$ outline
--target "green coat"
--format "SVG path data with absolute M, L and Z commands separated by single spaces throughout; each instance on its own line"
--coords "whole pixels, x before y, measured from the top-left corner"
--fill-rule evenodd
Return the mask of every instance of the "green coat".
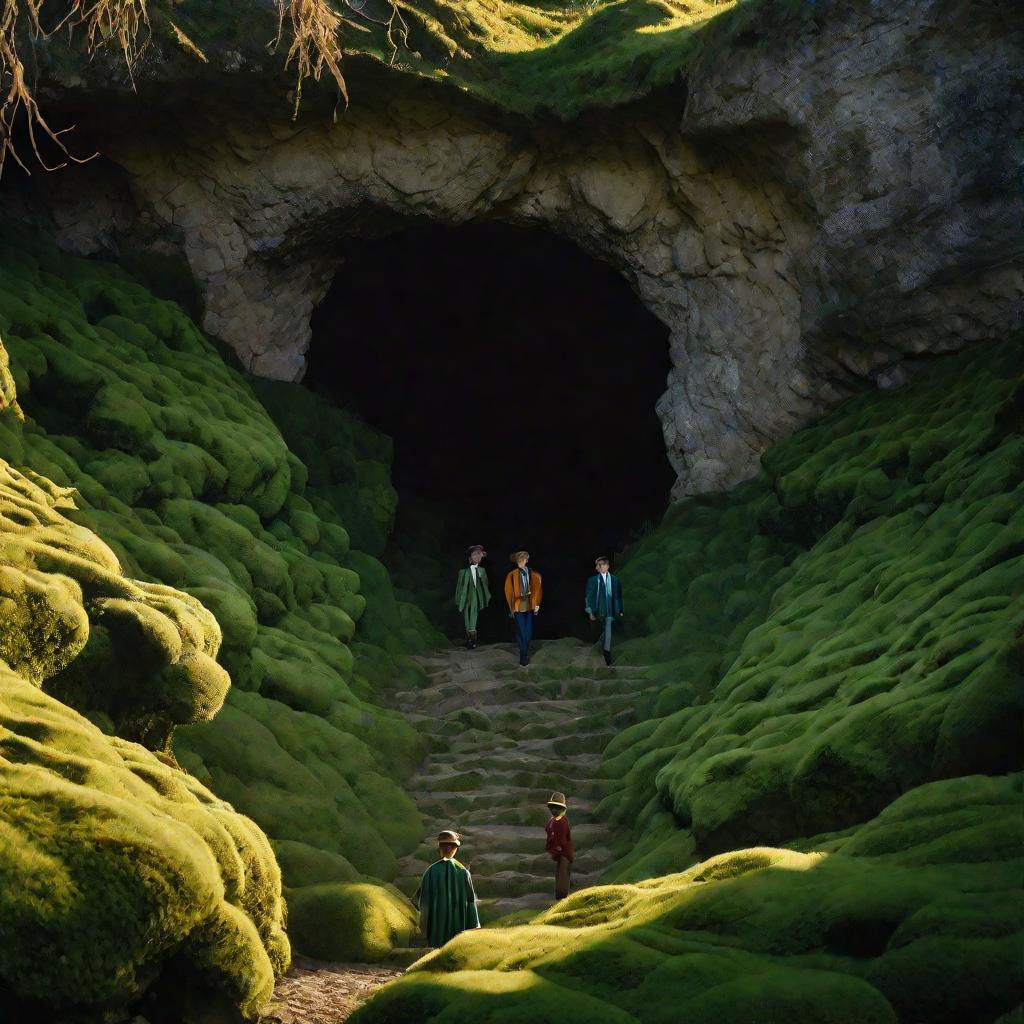
M 491 599 L 486 572 L 482 566 L 478 566 L 478 575 L 477 586 L 473 586 L 471 569 L 468 565 L 460 571 L 457 580 L 455 595 L 455 602 L 459 611 L 464 613 L 467 609 L 478 611 L 488 606 Z
M 430 866 L 423 874 L 417 896 L 421 925 L 429 945 L 436 948 L 441 946 L 464 930 L 480 927 L 475 894 L 469 870 L 455 859 L 447 860 L 442 859 Z

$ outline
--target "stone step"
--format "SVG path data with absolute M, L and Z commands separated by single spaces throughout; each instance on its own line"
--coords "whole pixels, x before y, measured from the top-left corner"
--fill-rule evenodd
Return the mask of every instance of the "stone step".
M 513 644 L 488 645 L 475 651 L 453 650 L 417 660 L 428 677 L 423 686 L 403 691 L 394 697 L 427 742 L 430 753 L 412 782 L 410 793 L 424 819 L 424 837 L 448 826 L 460 830 L 464 840 L 459 859 L 472 870 L 483 920 L 492 921 L 512 914 L 527 915 L 554 903 L 554 865 L 545 851 L 546 798 L 554 789 L 567 793 L 577 854 L 572 881 L 573 891 L 596 883 L 614 859 L 613 849 L 617 834 L 599 819 L 599 807 L 612 789 L 600 766 L 603 749 L 652 699 L 653 687 L 637 669 L 604 666 L 595 647 L 571 639 L 538 643 L 529 668 L 519 668 Z M 437 858 L 436 846 L 429 840 L 400 862 L 396 885 L 412 896 L 425 868 Z
M 552 876 L 549 892 L 545 893 L 533 893 L 521 896 L 485 899 L 478 902 L 478 909 L 482 922 L 486 923 L 511 914 L 526 910 L 538 911 L 546 909 L 554 904 L 554 880 Z
M 633 695 L 616 695 L 612 697 L 595 697 L 586 701 L 556 700 L 527 700 L 501 706 L 488 703 L 467 703 L 463 700 L 457 709 L 445 713 L 437 707 L 416 711 L 407 711 L 406 717 L 434 736 L 442 737 L 472 730 L 493 731 L 505 728 L 513 729 L 549 727 L 562 729 L 571 723 L 577 725 L 593 723 L 599 728 L 607 726 L 608 722 L 635 716 L 637 704 Z
M 470 870 L 483 871 L 490 875 L 507 872 L 546 877 L 551 872 L 553 863 L 541 844 L 538 852 L 493 851 L 488 850 L 477 855 L 470 863 L 476 866 Z M 592 874 L 596 871 L 602 871 L 614 861 L 614 856 L 611 850 L 606 847 L 578 847 L 574 835 L 574 844 L 577 848 L 574 871 L 577 865 L 582 874 Z
M 531 825 L 543 831 L 548 815 L 537 795 L 542 791 L 531 791 L 532 798 L 517 799 L 513 797 L 503 800 L 493 797 L 485 797 L 478 801 L 472 800 L 473 794 L 455 793 L 446 795 L 438 794 L 421 795 L 416 801 L 420 813 L 429 820 L 446 822 L 450 825 L 457 822 L 463 825 L 485 823 Z M 583 825 L 597 821 L 596 812 L 598 801 L 586 800 L 577 800 L 573 802 L 572 821 Z M 457 831 L 463 832 L 461 825 Z
M 432 951 L 431 947 L 393 947 L 381 962 L 387 965 L 405 969 L 415 962 Z
M 512 852 L 494 853 L 490 851 L 460 860 L 470 869 L 477 884 L 478 893 L 492 895 L 485 888 L 492 880 L 499 879 L 517 883 L 520 892 L 525 893 L 533 890 L 546 891 L 554 869 L 551 859 L 541 846 L 540 853 L 535 849 L 525 854 Z M 587 879 L 587 884 L 596 884 L 600 874 L 615 861 L 612 852 L 606 848 L 578 850 L 573 867 L 573 879 Z M 424 859 L 402 861 L 400 868 L 401 872 L 393 883 L 408 896 L 415 892 L 423 872 L 431 861 Z
M 408 715 L 410 721 L 429 727 L 439 738 L 470 730 L 495 731 L 507 729 L 516 730 L 545 730 L 536 735 L 553 735 L 562 733 L 568 727 L 595 726 L 606 729 L 608 722 L 634 717 L 636 713 L 635 701 L 627 698 L 617 697 L 595 699 L 594 703 L 589 705 L 548 701 L 525 701 L 509 707 L 497 708 L 492 705 L 464 707 L 447 714 Z
M 413 777 L 418 781 L 428 779 L 432 782 L 446 776 L 473 776 L 485 779 L 495 773 L 528 773 L 544 775 L 556 774 L 560 777 L 578 779 L 602 778 L 601 759 L 599 754 L 587 753 L 548 758 L 510 753 L 478 755 L 470 765 L 457 758 L 448 758 L 441 754 L 431 755 Z
M 437 788 L 419 786 L 406 790 L 418 804 L 421 799 L 433 798 L 447 801 L 460 800 L 467 807 L 486 807 L 492 804 L 502 806 L 509 803 L 522 804 L 537 808 L 543 808 L 553 789 L 567 794 L 573 806 L 593 806 L 612 790 L 610 781 L 605 779 L 572 780 L 556 776 L 541 777 L 543 781 L 539 783 L 517 784 L 514 777 L 488 779 L 486 784 L 470 789 L 446 789 L 443 775 Z
M 554 865 L 551 861 L 550 871 L 542 876 L 515 872 L 500 872 L 493 874 L 474 874 L 474 883 L 479 898 L 484 899 L 495 897 L 516 897 L 539 893 L 547 894 L 553 890 L 554 880 Z M 598 883 L 600 871 L 573 873 L 573 880 L 577 888 L 584 888 Z
M 544 847 L 545 839 L 544 822 L 539 825 L 527 825 L 484 823 L 473 821 L 460 830 L 467 858 L 473 850 L 477 854 L 491 851 L 511 854 L 528 855 Z M 607 848 L 615 837 L 614 831 L 604 824 L 578 823 L 572 820 L 572 833 L 574 844 L 580 850 Z M 436 845 L 426 843 L 412 856 L 430 862 L 436 859 Z
M 571 723 L 556 735 L 524 738 L 497 737 L 492 733 L 470 730 L 450 739 L 446 738 L 437 742 L 431 754 L 444 749 L 451 757 L 466 761 L 480 754 L 503 750 L 527 753 L 554 758 L 563 751 L 570 754 L 601 753 L 620 730 L 604 728 L 600 731 L 590 731 L 584 723 Z

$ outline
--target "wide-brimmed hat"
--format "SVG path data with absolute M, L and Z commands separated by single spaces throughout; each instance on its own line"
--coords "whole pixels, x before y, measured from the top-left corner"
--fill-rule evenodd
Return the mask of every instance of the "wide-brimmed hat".
M 475 544 L 468 547 L 466 553 L 467 556 L 471 555 L 473 552 L 477 551 L 481 552 L 482 556 L 486 557 L 487 552 L 483 545 Z
M 558 792 L 553 792 L 550 798 L 546 802 L 548 806 L 555 805 L 563 808 L 567 808 L 566 799 L 564 793 Z
M 447 844 L 454 845 L 457 847 L 461 847 L 461 838 L 457 832 L 450 830 L 442 830 L 438 835 L 436 841 L 438 845 Z

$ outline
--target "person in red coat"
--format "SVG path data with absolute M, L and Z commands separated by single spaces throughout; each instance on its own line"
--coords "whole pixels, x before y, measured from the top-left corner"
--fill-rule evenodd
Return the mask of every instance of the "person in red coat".
M 546 850 L 555 863 L 555 901 L 563 899 L 569 895 L 571 866 L 576 856 L 571 836 L 571 831 L 566 814 L 567 810 L 565 795 L 559 792 L 553 792 L 547 804 L 551 816 L 546 826 Z

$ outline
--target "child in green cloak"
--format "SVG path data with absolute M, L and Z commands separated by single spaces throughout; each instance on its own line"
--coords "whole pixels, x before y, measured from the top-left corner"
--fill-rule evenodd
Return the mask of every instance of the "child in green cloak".
M 468 550 L 469 564 L 459 572 L 455 594 L 455 602 L 458 609 L 463 615 L 467 638 L 467 649 L 474 649 L 477 645 L 477 621 L 478 613 L 489 605 L 491 599 L 486 572 L 481 563 L 487 553 L 482 545 L 472 545 Z
M 461 843 L 458 833 L 444 829 L 437 837 L 440 859 L 429 867 L 422 876 L 416 899 L 420 913 L 421 928 L 430 947 L 439 947 L 463 931 L 481 927 L 476 903 L 476 897 L 470 873 L 454 856 Z

